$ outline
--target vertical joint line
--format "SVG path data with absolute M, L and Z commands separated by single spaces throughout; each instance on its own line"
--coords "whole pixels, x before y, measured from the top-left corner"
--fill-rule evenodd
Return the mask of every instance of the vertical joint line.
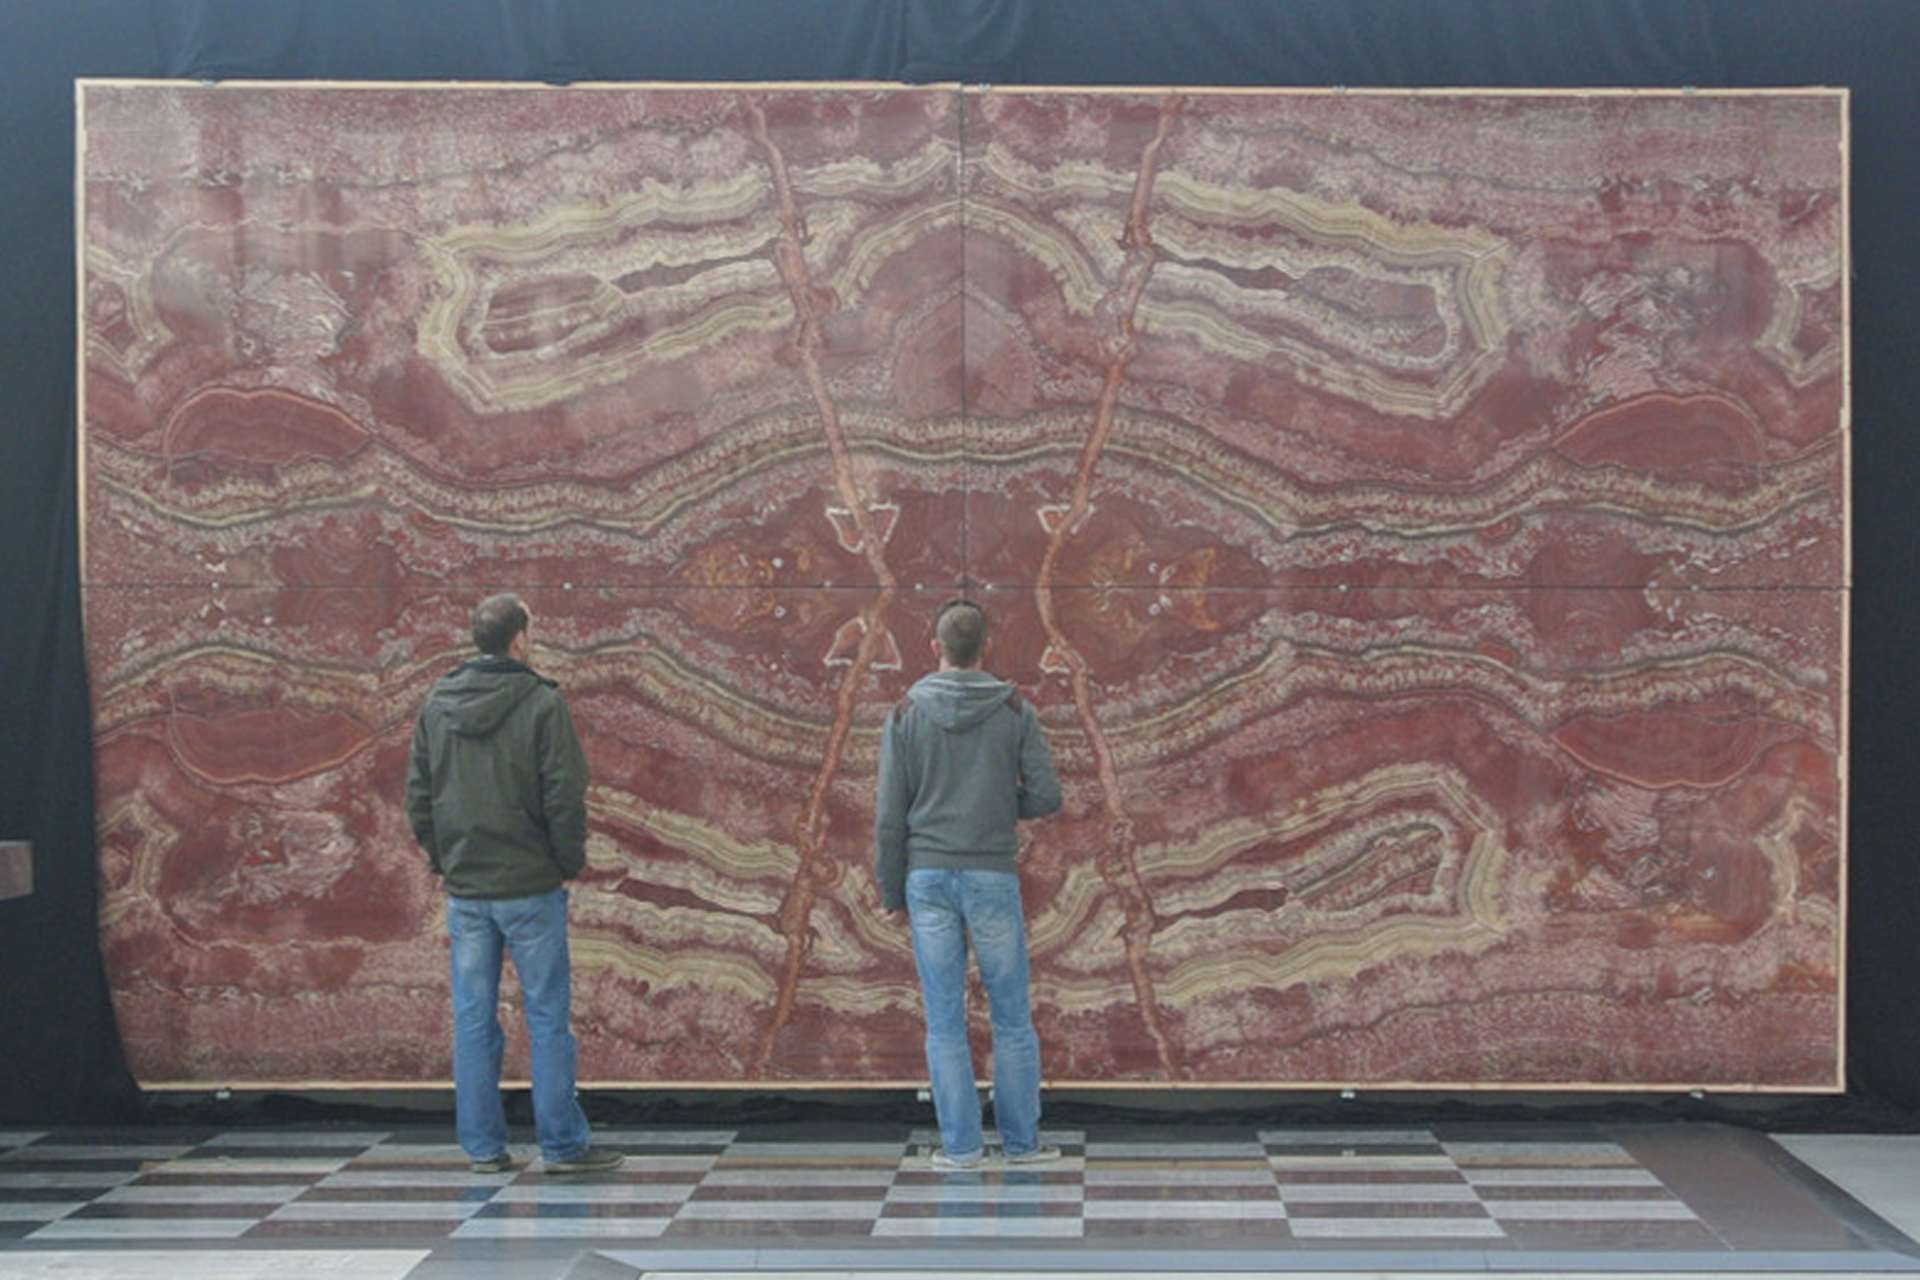
M 962 509 L 960 515 L 959 577 L 962 594 L 969 594 L 974 577 L 971 571 L 971 522 L 976 475 L 971 468 L 979 463 L 971 431 L 972 422 L 969 395 L 970 356 L 967 335 L 968 248 L 968 128 L 970 100 L 964 87 L 955 87 L 957 148 L 954 177 L 954 197 L 958 212 L 958 269 L 956 287 L 959 312 L 958 407 L 967 463 L 963 470 Z

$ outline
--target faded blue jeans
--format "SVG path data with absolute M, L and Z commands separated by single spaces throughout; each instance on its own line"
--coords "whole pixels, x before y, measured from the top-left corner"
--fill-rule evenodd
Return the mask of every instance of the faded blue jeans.
M 1039 1047 L 1030 1012 L 1028 957 L 1018 876 L 1006 871 L 912 870 L 905 881 L 912 940 L 926 1020 L 926 1053 L 932 1094 L 946 1155 L 968 1162 L 983 1152 L 981 1107 L 967 1030 L 966 993 L 968 948 L 970 941 L 988 999 L 992 1032 L 994 1120 L 1007 1156 L 1031 1153 L 1039 1145 L 1040 1085 Z
M 500 1087 L 505 1038 L 498 1017 L 503 954 L 510 954 L 524 997 L 536 1137 L 545 1161 L 575 1158 L 590 1145 L 591 1129 L 575 1094 L 577 1046 L 570 1027 L 570 957 L 567 933 L 567 890 L 563 887 L 525 899 L 493 900 L 449 897 L 447 927 L 450 940 L 457 1140 L 471 1159 L 485 1159 L 506 1151 L 508 1133 Z

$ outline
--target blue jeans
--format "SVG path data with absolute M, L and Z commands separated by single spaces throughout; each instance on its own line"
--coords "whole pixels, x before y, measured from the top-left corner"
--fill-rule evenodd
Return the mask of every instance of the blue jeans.
M 500 1088 L 504 1038 L 498 1015 L 503 952 L 511 955 L 524 998 L 536 1136 L 545 1160 L 574 1158 L 590 1145 L 590 1127 L 575 1094 L 577 1047 L 570 1026 L 570 958 L 567 933 L 567 890 L 563 887 L 532 897 L 504 901 L 449 897 L 447 927 L 450 938 L 457 1138 L 472 1159 L 486 1159 L 506 1150 L 508 1131 Z
M 983 1151 L 981 1109 L 967 1027 L 966 990 L 969 940 L 988 998 L 992 1032 L 994 1120 L 1007 1155 L 1023 1155 L 1039 1146 L 1040 1084 L 1039 1046 L 1030 1011 L 1028 958 L 1018 875 L 990 871 L 912 870 L 905 881 L 912 940 L 926 1020 L 926 1051 L 932 1095 L 946 1155 L 968 1161 Z

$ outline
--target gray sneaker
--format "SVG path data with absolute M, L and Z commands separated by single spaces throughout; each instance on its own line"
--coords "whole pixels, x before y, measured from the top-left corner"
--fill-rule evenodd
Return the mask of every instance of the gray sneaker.
M 554 1175 L 570 1175 L 609 1172 L 619 1169 L 625 1159 L 621 1153 L 591 1145 L 578 1154 L 561 1160 L 545 1162 L 544 1168 L 546 1173 Z
M 1049 1163 L 1062 1159 L 1062 1151 L 1058 1146 L 1042 1145 L 1030 1151 L 1018 1154 L 1005 1154 L 1004 1159 L 1007 1164 L 1018 1165 Z
M 470 1164 L 471 1171 L 476 1174 L 498 1174 L 510 1172 L 515 1168 L 515 1161 L 512 1155 L 504 1151 L 491 1157 L 472 1160 Z

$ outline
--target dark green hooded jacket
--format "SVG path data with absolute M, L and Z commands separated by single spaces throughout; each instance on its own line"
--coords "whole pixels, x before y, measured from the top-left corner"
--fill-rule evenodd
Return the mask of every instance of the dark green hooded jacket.
M 554 684 L 514 659 L 482 655 L 436 681 L 418 714 L 409 759 L 406 803 L 411 828 L 448 893 L 459 898 L 508 899 L 543 894 L 579 874 L 585 862 L 587 768 L 569 710 Z

